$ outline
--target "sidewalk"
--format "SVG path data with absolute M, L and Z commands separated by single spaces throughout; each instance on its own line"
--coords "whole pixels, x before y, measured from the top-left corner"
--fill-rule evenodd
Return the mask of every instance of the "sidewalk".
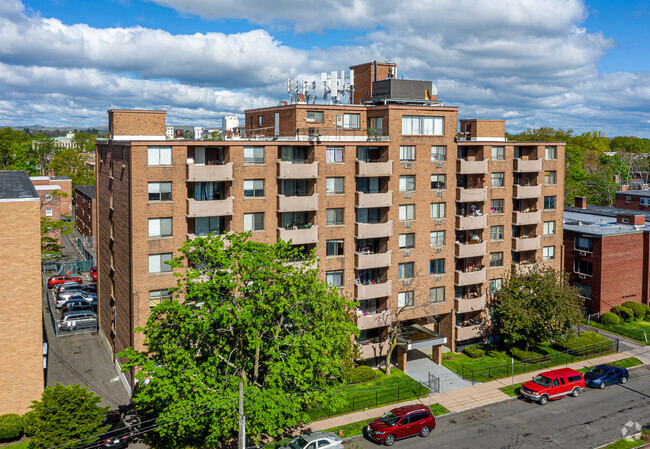
M 549 369 L 534 371 L 514 376 L 514 383 L 512 377 L 474 385 L 440 394 L 432 394 L 427 399 L 413 400 L 397 404 L 392 404 L 381 407 L 313 422 L 309 427 L 312 431 L 323 430 L 365 420 L 369 422 L 388 411 L 400 406 L 420 403 L 427 406 L 437 403 L 445 407 L 451 412 L 458 412 L 510 399 L 514 399 L 499 390 L 500 388 L 514 384 L 522 383 L 529 380 L 536 375 Z M 650 346 L 638 346 L 622 352 L 568 364 L 568 368 L 579 369 L 605 363 L 609 363 L 631 357 L 636 357 L 646 365 L 650 364 Z

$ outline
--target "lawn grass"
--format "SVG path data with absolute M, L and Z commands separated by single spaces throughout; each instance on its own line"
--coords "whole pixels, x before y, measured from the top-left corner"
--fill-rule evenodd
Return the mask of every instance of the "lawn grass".
M 650 344 L 650 321 L 642 320 L 636 320 L 638 321 L 622 322 L 617 325 L 606 325 L 596 322 L 591 322 L 588 324 L 583 321 L 586 326 L 604 330 L 611 333 L 635 340 L 645 344 Z
M 434 404 L 429 407 L 435 417 L 443 415 L 450 413 L 450 411 L 443 406 L 437 403 Z
M 628 368 L 640 365 L 644 364 L 643 363 L 642 361 L 634 357 L 629 357 L 631 358 L 627 358 L 617 361 L 610 363 L 613 365 L 625 368 Z
M 17 443 L 5 446 L 0 446 L 3 449 L 27 449 L 28 445 L 28 440 Z
M 519 383 L 512 386 L 508 386 L 500 388 L 499 390 L 511 397 L 516 397 L 520 395 L 520 391 L 522 384 L 523 383 Z
M 622 439 L 608 445 L 603 449 L 626 449 L 635 448 L 646 444 L 646 442 L 642 440 L 636 440 Z

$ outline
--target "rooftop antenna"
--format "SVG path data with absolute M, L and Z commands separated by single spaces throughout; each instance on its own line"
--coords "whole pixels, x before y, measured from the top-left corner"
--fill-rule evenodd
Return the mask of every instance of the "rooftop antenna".
M 351 69 L 347 83 L 346 78 L 345 70 L 341 70 L 339 79 L 339 73 L 336 71 L 331 71 L 329 75 L 325 72 L 321 73 L 321 80 L 323 83 L 323 99 L 326 104 L 328 96 L 330 97 L 329 104 L 337 104 L 341 102 L 341 98 L 346 95 L 350 95 L 350 103 L 353 103 L 354 81 L 354 71 Z

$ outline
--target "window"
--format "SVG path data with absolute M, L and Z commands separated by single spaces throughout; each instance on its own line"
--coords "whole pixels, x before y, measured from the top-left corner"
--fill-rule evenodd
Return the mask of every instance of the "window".
M 343 256 L 344 254 L 343 250 L 344 244 L 344 239 L 337 239 L 333 240 L 326 240 L 326 256 Z
M 592 263 L 587 261 L 576 259 L 574 259 L 574 272 L 585 275 L 590 276 L 591 276 L 593 271 L 592 264 Z
M 503 265 L 503 252 L 495 252 L 490 254 L 490 267 L 502 267 Z
M 52 217 L 53 215 L 53 209 L 49 208 L 44 212 L 46 212 L 46 216 L 48 217 Z
M 557 158 L 557 147 L 555 146 L 546 146 L 545 149 L 545 159 L 548 160 L 556 160 Z
M 399 178 L 399 190 L 402 191 L 414 191 L 415 189 L 415 176 L 413 175 L 401 175 Z
M 360 114 L 344 114 L 343 117 L 343 127 L 346 129 L 359 129 L 360 127 Z
M 577 290 L 577 294 L 585 298 L 591 298 L 592 296 L 592 286 L 575 282 L 573 282 L 573 287 Z
M 331 285 L 337 287 L 342 287 L 343 285 L 343 270 L 339 270 L 337 271 L 332 271 L 326 272 L 326 282 Z
M 250 213 L 244 214 L 244 231 L 260 231 L 264 230 L 264 213 L 262 212 L 260 213 Z
M 444 135 L 444 118 L 442 117 L 405 116 L 402 116 L 402 135 Z
M 574 237 L 574 240 L 575 250 L 587 252 L 593 252 L 593 241 L 589 239 L 582 237 Z
M 640 205 L 643 206 L 650 206 L 650 198 L 646 197 L 641 197 L 640 200 Z
M 491 151 L 491 159 L 494 160 L 505 160 L 505 147 L 503 146 L 492 146 Z
M 168 166 L 172 164 L 171 147 L 150 146 L 148 149 L 148 165 L 151 166 L 165 165 Z
M 326 180 L 326 194 L 344 194 L 344 177 L 327 177 Z
M 398 239 L 399 249 L 407 249 L 414 248 L 414 235 L 413 233 L 410 233 L 406 234 L 400 234 Z
M 415 161 L 415 151 L 416 147 L 414 146 L 400 146 L 400 161 L 412 162 Z
M 372 130 L 376 130 L 377 131 L 381 134 L 383 132 L 382 128 L 383 118 L 381 117 L 370 117 L 369 120 L 369 126 Z
M 554 260 L 555 258 L 555 247 L 553 246 L 543 247 L 543 260 Z
M 219 216 L 214 216 L 210 217 L 196 217 L 194 224 L 194 231 L 195 235 L 200 236 L 205 236 L 213 233 L 220 234 L 222 233 L 224 218 Z
M 171 300 L 172 296 L 168 289 L 160 290 L 149 291 L 149 306 L 150 310 L 159 304 L 164 301 Z
M 630 202 L 631 204 L 631 196 L 626 196 L 625 198 L 625 202 L 629 204 Z
M 344 223 L 344 208 L 332 208 L 326 210 L 326 226 L 343 225 Z
M 45 198 L 46 201 L 51 201 L 52 199 L 52 194 L 48 193 L 46 193 Z
M 557 175 L 556 171 L 546 171 L 544 177 L 544 181 L 545 185 L 556 185 L 556 181 Z
M 429 304 L 435 303 L 439 303 L 444 302 L 445 298 L 444 299 L 445 293 L 445 288 L 444 286 L 442 287 L 435 287 L 430 289 L 429 300 Z
M 431 218 L 434 219 L 441 218 L 445 218 L 445 203 L 432 203 L 431 206 Z
M 153 182 L 148 184 L 148 201 L 172 201 L 172 182 Z
M 254 180 L 244 180 L 244 197 L 264 197 L 264 179 L 256 179 Z
M 430 246 L 435 247 L 444 246 L 445 244 L 445 231 L 433 231 L 431 232 L 430 233 Z
M 264 147 L 258 146 L 244 146 L 244 164 L 264 164 L 265 160 Z
M 344 147 L 326 147 L 326 163 L 344 163 Z
M 153 254 L 149 255 L 149 273 L 156 273 L 171 272 L 172 268 L 166 262 L 172 260 L 172 253 L 166 253 L 162 254 Z
M 258 126 L 263 126 L 264 124 L 264 117 L 263 115 L 259 115 L 258 118 Z
M 148 234 L 149 238 L 155 238 L 171 236 L 172 234 L 172 218 L 150 218 L 148 221 Z
M 380 223 L 380 208 L 357 208 L 356 211 L 356 221 L 360 223 Z
M 409 291 L 405 292 L 399 292 L 398 295 L 398 307 L 401 308 L 408 307 L 412 307 L 414 304 L 414 292 L 412 291 Z
M 554 196 L 545 196 L 544 199 L 544 210 L 554 210 L 556 207 L 556 197 Z
M 491 173 L 491 186 L 494 187 L 504 187 L 504 173 L 502 172 Z
M 543 235 L 555 235 L 555 221 L 548 221 L 543 223 Z
M 489 295 L 493 295 L 502 288 L 502 285 L 503 281 L 500 277 L 499 279 L 493 279 L 489 280 Z
M 307 111 L 306 114 L 306 121 L 309 122 L 323 122 L 324 120 L 324 115 L 323 111 Z
M 431 175 L 431 189 L 434 190 L 445 190 L 446 188 L 446 175 L 442 174 L 433 174 L 435 175 Z
M 504 238 L 504 226 L 502 225 L 498 225 L 496 226 L 491 226 L 490 229 L 490 240 L 493 241 L 503 240 Z
M 400 205 L 399 208 L 399 219 L 400 221 L 409 220 L 413 220 L 415 219 L 414 214 L 415 216 L 415 205 L 411 204 L 407 205 Z
M 446 146 L 431 146 L 431 160 L 434 161 L 446 161 Z
M 430 273 L 431 275 L 435 275 L 444 274 L 445 272 L 445 259 L 435 259 L 430 261 Z
M 494 214 L 503 214 L 504 212 L 504 199 L 492 199 L 491 202 L 491 213 Z
M 412 262 L 407 262 L 405 263 L 399 263 L 398 266 L 398 279 L 404 279 L 413 278 L 414 267 L 414 263 Z

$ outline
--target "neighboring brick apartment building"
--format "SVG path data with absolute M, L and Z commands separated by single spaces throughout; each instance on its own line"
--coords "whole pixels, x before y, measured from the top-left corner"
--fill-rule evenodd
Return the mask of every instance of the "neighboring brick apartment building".
M 40 234 L 40 203 L 39 196 L 27 173 L 23 171 L 0 171 L 0 276 L 3 280 L 3 285 L 0 291 L 0 322 L 0 356 L 2 361 L 0 368 L 0 414 L 12 413 L 25 414 L 32 400 L 39 400 L 44 387 L 43 354 L 43 336 Z
M 96 247 L 97 224 L 96 195 L 96 185 L 77 185 L 75 188 L 74 209 L 75 213 L 74 215 L 76 227 L 80 234 L 88 240 L 93 242 L 93 247 Z
M 596 206 L 587 206 L 585 197 L 576 197 L 575 206 L 565 207 L 564 222 L 565 269 L 572 283 L 578 290 L 589 313 L 600 313 L 609 312 L 611 308 L 627 301 L 641 302 L 648 305 L 650 271 L 650 228 L 645 225 L 650 216 L 650 212 L 637 212 L 625 209 Z
M 54 221 L 60 220 L 62 216 L 72 216 L 72 182 L 71 178 L 63 176 L 36 176 L 30 178 L 39 196 L 41 205 L 40 210 L 41 217 L 48 217 Z M 61 230 L 55 230 L 49 234 L 57 240 L 59 245 L 61 244 Z
M 408 324 L 409 339 L 400 345 L 398 363 L 404 365 L 408 350 L 423 349 L 439 361 L 442 344 L 451 349 L 487 339 L 494 331 L 488 318 L 489 291 L 498 288 L 509 269 L 540 259 L 559 269 L 562 260 L 561 207 L 564 176 L 564 143 L 506 142 L 504 120 L 461 120 L 462 137 L 457 142 L 458 108 L 443 106 L 433 95 L 431 82 L 390 79 L 373 80 L 373 98 L 365 104 L 308 105 L 294 104 L 246 111 L 246 138 L 222 141 L 171 141 L 165 139 L 165 113 L 161 111 L 109 111 L 110 140 L 97 143 L 99 298 L 100 325 L 115 354 L 129 346 L 142 347 L 142 336 L 131 331 L 145 323 L 151 306 L 168 297 L 167 289 L 177 284 L 162 262 L 176 256 L 185 239 L 211 232 L 253 231 L 253 239 L 270 243 L 283 239 L 316 251 L 322 276 L 359 301 L 358 322 L 362 357 L 373 361 L 386 353 L 387 326 L 398 308 L 406 307 L 399 318 Z M 356 74 L 357 85 L 371 84 Z
M 640 211 L 646 211 L 650 212 L 650 190 L 631 190 L 629 191 L 620 191 L 615 193 L 615 198 L 614 207 L 622 209 L 628 209 Z

